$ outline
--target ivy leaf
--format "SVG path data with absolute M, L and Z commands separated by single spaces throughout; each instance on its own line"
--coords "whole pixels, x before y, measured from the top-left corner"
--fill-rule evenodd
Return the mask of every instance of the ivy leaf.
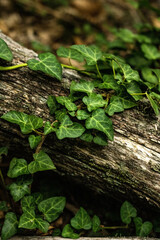
M 0 201 L 0 211 L 5 211 L 3 212 L 8 211 L 8 207 L 6 201 Z
M 94 84 L 91 82 L 83 80 L 82 80 L 79 82 L 72 81 L 70 88 L 70 92 L 72 93 L 77 92 L 83 92 L 89 95 L 90 94 L 91 94 L 94 88 Z
M 37 205 L 43 200 L 43 196 L 42 193 L 38 192 L 34 192 L 36 193 L 32 193 L 32 195 L 31 195 L 34 199 L 35 204 Z
M 101 89 L 112 89 L 117 91 L 117 89 L 118 91 L 120 87 L 119 86 L 116 81 L 112 75 L 104 75 L 103 78 L 103 83 L 101 83 L 97 86 Z
M 33 209 L 25 209 L 25 211 L 21 216 L 20 218 L 18 227 L 21 228 L 31 229 L 35 229 L 37 226 L 35 219 L 36 219 L 35 212 Z
M 61 123 L 61 124 L 57 130 L 56 132 L 57 138 L 61 140 L 61 139 L 66 138 L 76 138 L 81 136 L 85 130 L 85 128 L 80 124 L 75 122 L 73 123 L 70 119 L 68 115 L 66 115 Z
M 134 222 L 136 229 L 136 235 L 142 237 L 146 237 L 151 233 L 153 226 L 153 224 L 151 222 L 147 221 L 143 223 L 141 218 L 140 217 L 136 217 L 134 218 Z
M 0 38 L 0 58 L 5 60 L 8 61 L 12 61 L 13 57 L 12 53 L 10 49 L 4 40 Z
M 102 96 L 102 95 L 94 93 L 93 93 L 88 96 L 83 97 L 82 101 L 84 102 L 85 105 L 86 103 L 88 111 L 90 112 L 97 109 L 98 108 L 103 107 L 106 103 L 107 105 L 107 101 L 104 100 Z
M 9 239 L 17 233 L 18 227 L 18 221 L 15 213 L 11 212 L 8 212 L 5 216 L 5 220 L 2 228 L 1 235 L 1 240 L 7 240 Z
M 51 95 L 49 95 L 47 100 L 47 104 L 49 108 L 50 112 L 50 114 L 56 113 L 55 112 L 59 106 L 59 105 L 56 100 L 56 97 Z
M 67 114 L 67 110 L 65 109 L 60 109 L 62 110 L 57 110 L 55 113 L 55 117 L 58 121 L 62 122 L 64 118 Z
M 56 57 L 56 56 L 51 53 L 42 53 L 38 55 L 39 59 L 39 61 L 35 59 L 31 59 L 27 61 L 28 66 L 31 70 L 40 71 L 44 72 L 46 74 L 52 76 L 50 77 L 55 77 L 59 80 L 61 81 L 62 77 L 62 69 L 61 65 L 58 61 Z
M 137 215 L 137 211 L 133 206 L 132 204 L 127 201 L 125 201 L 122 205 L 120 210 L 120 214 L 122 222 L 126 224 L 129 224 L 131 221 L 131 217 L 136 217 Z
M 41 136 L 30 135 L 28 139 L 29 140 L 30 148 L 33 149 L 37 147 L 41 140 Z
M 100 230 L 100 220 L 98 216 L 96 215 L 94 215 L 92 219 L 92 231 L 96 233 L 97 232 Z
M 44 220 L 40 217 L 36 217 L 35 222 L 38 229 L 40 229 L 43 233 L 47 233 L 50 225 L 47 221 Z
M 143 44 L 141 45 L 141 49 L 143 52 L 145 57 L 150 60 L 155 60 L 160 58 L 160 53 L 156 47 L 156 46 L 148 44 Z
M 137 101 L 143 98 L 143 96 L 141 95 L 135 95 L 141 93 L 142 93 L 142 92 L 137 82 L 134 81 L 130 82 L 127 86 L 127 92 Z
M 101 133 L 97 133 L 95 137 L 93 138 L 93 142 L 96 144 L 103 146 L 106 146 L 108 144 L 107 139 L 105 134 Z
M 77 110 L 77 106 L 73 103 L 69 97 L 63 96 L 60 96 L 56 97 L 57 102 L 60 103 L 60 104 L 65 106 L 68 110 L 69 111 L 76 111 Z
M 71 48 L 67 48 L 62 46 L 57 50 L 57 55 L 60 57 L 72 59 L 77 60 L 79 62 L 83 62 L 84 60 L 84 59 L 81 53 L 78 52 L 78 51 Z
M 30 162 L 29 166 L 28 164 L 28 169 L 31 174 L 32 174 L 39 171 L 51 170 L 56 169 L 56 168 L 53 163 L 49 156 L 45 152 L 41 150 L 39 153 L 37 153 L 33 154 L 34 161 Z
M 121 28 L 121 30 L 120 28 L 118 32 L 116 28 L 114 31 L 115 35 L 121 39 L 125 42 L 129 43 L 133 43 L 136 37 L 136 34 L 135 34 L 131 31 L 129 29 Z
M 45 121 L 44 130 L 44 134 L 47 135 L 52 132 L 55 132 L 56 130 L 56 128 L 52 126 L 56 125 L 55 124 L 51 124 L 48 120 L 46 123 Z
M 131 65 L 121 63 L 120 65 L 121 67 L 122 73 L 123 71 L 124 78 L 128 80 L 128 82 L 131 80 L 139 81 L 140 79 L 140 77 L 138 71 L 134 70 L 129 66 Z
M 120 112 L 124 111 L 124 108 L 120 97 L 116 96 L 112 96 L 110 102 L 110 103 L 106 109 L 105 112 L 110 116 L 111 116 L 116 112 Z
M 159 107 L 153 99 L 151 94 L 146 93 L 146 95 L 148 99 L 149 100 L 152 107 L 154 111 L 157 116 L 159 115 Z
M 45 217 L 48 222 L 51 222 L 57 219 L 61 213 L 62 213 L 66 203 L 66 201 L 65 197 L 54 197 L 41 201 L 38 205 L 38 207 L 39 211 L 43 213 Z
M 153 84 L 153 87 L 158 84 L 158 79 L 157 78 L 153 73 L 154 70 L 150 68 L 145 67 L 145 68 L 142 69 L 141 72 L 144 79 L 146 81 Z
M 96 47 L 92 46 L 78 45 L 73 45 L 72 44 L 71 49 L 74 49 L 81 53 L 84 58 L 85 58 L 88 65 L 94 65 L 96 64 L 98 60 L 100 60 L 102 56 L 102 52 Z
M 13 111 L 9 111 L 9 112 L 1 116 L 3 117 L 0 118 L 4 119 L 9 122 L 14 123 L 19 125 L 22 133 L 25 134 L 27 134 L 31 132 L 36 129 L 41 128 L 43 125 L 43 119 L 32 115 L 28 115 L 22 112 Z
M 87 142 L 92 142 L 93 138 L 92 133 L 91 135 L 90 131 L 86 131 L 81 135 L 80 139 Z
M 8 152 L 8 147 L 0 147 L 0 159 L 2 154 L 3 155 L 7 156 Z
M 28 174 L 29 174 L 27 161 L 24 159 L 13 158 L 10 163 L 9 168 L 7 175 L 7 176 L 11 178 L 15 178 L 21 175 Z
M 83 120 L 87 119 L 90 115 L 91 114 L 87 112 L 89 111 L 83 110 L 78 110 L 76 114 L 77 119 L 79 120 Z
M 91 229 L 92 225 L 92 222 L 90 217 L 85 209 L 81 207 L 76 214 L 71 220 L 71 226 L 76 229 L 78 230 L 82 229 L 87 230 Z
M 74 232 L 71 226 L 69 225 L 71 224 L 66 224 L 68 225 L 65 225 L 62 231 L 62 237 L 67 238 L 69 238 L 74 239 L 79 238 L 79 234 L 75 233 Z
M 21 205 L 23 212 L 25 212 L 32 209 L 33 211 L 35 208 L 35 204 L 34 197 L 32 196 L 24 196 L 21 201 Z
M 17 202 L 18 201 L 24 197 L 24 195 L 29 194 L 30 194 L 30 190 L 28 186 L 29 185 L 24 182 L 23 184 L 18 182 L 17 183 L 13 182 L 15 183 L 12 183 L 9 187 L 10 192 L 15 202 Z
M 92 112 L 92 116 L 86 120 L 86 121 L 85 125 L 87 129 L 96 129 L 102 132 L 104 132 L 109 139 L 109 140 L 113 140 L 113 131 L 112 122 L 106 115 L 104 110 L 102 109 L 98 109 Z

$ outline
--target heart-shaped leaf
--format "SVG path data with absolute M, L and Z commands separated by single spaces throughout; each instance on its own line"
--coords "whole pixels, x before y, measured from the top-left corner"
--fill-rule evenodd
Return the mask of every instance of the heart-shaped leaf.
M 69 111 L 76 111 L 77 109 L 77 107 L 72 101 L 69 97 L 63 96 L 60 96 L 56 97 L 57 102 L 60 103 L 60 104 L 65 106 L 68 110 Z
M 12 61 L 13 57 L 12 53 L 10 49 L 4 40 L 0 38 L 0 58 L 5 60 L 8 61 Z
M 71 48 L 66 48 L 62 46 L 57 50 L 57 55 L 60 57 L 71 59 L 77 60 L 79 62 L 83 62 L 84 60 L 84 58 L 81 53 L 78 52 L 78 51 Z
M 79 234 L 75 233 L 74 232 L 71 226 L 69 225 L 71 224 L 66 224 L 68 225 L 65 225 L 62 231 L 62 237 L 67 238 L 69 238 L 74 239 L 79 238 Z
M 72 93 L 77 92 L 81 92 L 85 93 L 89 95 L 91 92 L 92 94 L 92 92 L 94 88 L 94 84 L 92 82 L 84 81 L 86 80 L 82 80 L 79 82 L 72 81 L 70 88 L 70 92 Z
M 111 116 L 116 112 L 120 112 L 124 111 L 124 108 L 120 97 L 116 96 L 112 96 L 114 97 L 111 97 L 110 103 L 106 109 L 105 112 L 110 116 Z
M 37 146 L 40 142 L 42 138 L 41 137 L 41 136 L 30 135 L 28 139 L 29 140 L 30 148 L 33 149 L 37 147 Z
M 30 188 L 29 190 L 28 184 L 24 183 L 23 184 L 21 183 L 12 183 L 9 187 L 10 192 L 15 202 L 16 202 L 23 198 L 25 195 L 30 193 Z
M 6 201 L 0 201 L 0 211 L 5 211 L 3 212 L 8 211 L 8 207 Z
M 100 229 L 100 220 L 98 216 L 96 215 L 94 215 L 92 219 L 92 231 L 94 232 L 98 232 Z
M 78 110 L 76 114 L 77 119 L 80 120 L 84 120 L 88 118 L 89 116 L 90 118 L 90 113 L 87 112 L 89 111 L 83 110 Z
M 139 86 L 139 84 L 135 81 L 130 82 L 127 86 L 127 92 L 131 95 L 132 95 L 133 98 L 137 101 L 143 98 L 143 96 L 141 95 L 137 95 L 143 92 L 141 90 Z
M 43 196 L 42 193 L 38 192 L 35 192 L 34 194 L 33 192 L 31 196 L 33 196 L 35 204 L 37 204 L 37 205 L 43 200 Z
M 57 219 L 61 213 L 62 213 L 66 203 L 66 199 L 63 197 L 54 197 L 41 201 L 38 205 L 38 207 L 39 211 L 43 213 L 47 221 L 51 222 Z
M 66 138 L 76 138 L 81 136 L 85 130 L 85 128 L 80 124 L 75 122 L 73 123 L 70 119 L 68 115 L 66 115 L 61 123 L 61 124 L 57 130 L 56 132 L 57 138 L 61 140 L 61 139 Z
M 108 143 L 106 135 L 103 133 L 99 132 L 99 134 L 98 132 L 94 138 L 93 137 L 93 142 L 96 144 L 103 146 L 106 146 Z
M 18 227 L 18 221 L 15 213 L 11 212 L 7 213 L 5 216 L 5 220 L 2 228 L 1 235 L 1 239 L 3 240 L 7 240 L 9 239 L 17 233 Z
M 102 109 L 98 109 L 94 111 L 93 110 L 92 116 L 86 120 L 86 121 L 85 125 L 87 129 L 96 129 L 102 132 L 104 132 L 109 139 L 109 140 L 113 140 L 113 131 L 112 122 L 106 115 L 104 110 Z
M 140 77 L 138 71 L 134 70 L 129 66 L 131 65 L 121 63 L 121 65 L 120 63 L 121 69 L 123 73 L 125 80 L 126 78 L 128 82 L 131 80 L 139 81 L 140 79 Z
M 48 230 L 50 225 L 47 221 L 44 220 L 40 217 L 36 217 L 35 221 L 37 228 L 41 230 L 43 233 L 47 233 Z
M 103 78 L 103 83 L 98 84 L 98 87 L 101 89 L 108 89 L 119 90 L 120 86 L 118 85 L 116 81 L 112 75 L 104 75 Z
M 13 158 L 10 163 L 9 169 L 7 175 L 9 176 L 7 177 L 14 178 L 15 178 L 21 175 L 28 174 L 29 174 L 27 161 L 24 159 Z
M 82 140 L 88 142 L 92 142 L 93 138 L 92 134 L 88 131 L 85 131 L 80 138 Z
M 83 97 L 82 101 L 84 102 L 85 105 L 86 103 L 88 111 L 90 112 L 104 106 L 106 103 L 107 105 L 107 101 L 104 100 L 102 96 L 102 95 L 94 93 L 93 93 L 88 96 Z
M 133 218 L 137 216 L 137 211 L 133 206 L 132 204 L 127 201 L 125 201 L 122 205 L 120 211 L 120 213 L 121 219 L 123 223 L 128 224 L 131 222 L 131 217 L 133 217 Z
M 25 209 L 25 211 L 21 216 L 20 218 L 18 227 L 21 228 L 31 229 L 35 229 L 37 226 L 35 219 L 36 219 L 35 211 L 32 209 Z
M 82 54 L 83 57 L 84 55 L 84 59 L 85 58 L 88 65 L 94 65 L 96 64 L 98 60 L 100 60 L 102 56 L 102 52 L 96 47 L 92 46 L 78 45 L 72 45 L 71 48 L 76 50 Z
M 143 223 L 141 218 L 139 217 L 135 217 L 134 220 L 135 225 L 136 229 L 136 235 L 142 237 L 146 237 L 151 233 L 153 226 L 153 224 L 151 222 L 147 221 Z
M 45 121 L 44 132 L 45 136 L 46 135 L 52 132 L 55 132 L 56 130 L 56 128 L 52 126 L 56 125 L 55 124 L 51 124 L 48 120 L 46 123 Z
M 150 60 L 155 60 L 160 58 L 160 53 L 158 49 L 157 50 L 156 46 L 149 44 L 143 44 L 141 45 L 141 49 L 143 52 L 145 57 Z
M 13 111 L 9 111 L 9 112 L 3 115 L 2 116 L 1 118 L 6 120 L 12 123 L 18 124 L 20 127 L 23 134 L 27 134 L 31 132 L 36 129 L 41 128 L 43 125 L 43 119 L 40 118 L 32 115 L 28 115 L 22 112 Z
M 44 72 L 44 73 L 53 77 L 55 77 L 59 80 L 63 79 L 62 78 L 62 69 L 61 65 L 58 61 L 56 57 L 56 56 L 51 53 L 42 53 L 38 55 L 39 59 L 39 61 L 35 59 L 31 59 L 27 61 L 28 66 L 31 70 L 40 71 Z
M 35 203 L 34 198 L 33 196 L 24 196 L 22 200 L 21 201 L 21 206 L 24 213 L 25 211 L 33 209 L 34 211 L 35 207 Z
M 33 154 L 34 161 L 30 162 L 30 165 L 29 163 L 28 168 L 29 172 L 33 174 L 34 173 L 40 171 L 51 170 L 56 169 L 56 168 L 53 163 L 49 156 L 45 152 L 41 150 L 39 153 L 37 153 Z
M 87 230 L 91 229 L 92 225 L 92 222 L 90 217 L 85 209 L 81 207 L 76 214 L 71 220 L 71 226 L 78 230 L 82 229 Z

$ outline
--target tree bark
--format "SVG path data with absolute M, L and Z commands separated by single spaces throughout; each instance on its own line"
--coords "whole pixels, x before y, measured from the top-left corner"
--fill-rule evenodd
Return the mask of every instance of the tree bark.
M 76 181 L 83 183 L 89 187 L 100 193 L 106 193 L 119 199 L 127 199 L 131 201 L 138 201 L 160 208 L 160 121 L 154 114 L 148 102 L 143 101 L 135 108 L 127 110 L 120 114 L 117 114 L 112 118 L 115 132 L 114 141 L 109 143 L 105 148 L 94 144 L 83 142 L 77 139 L 71 139 L 57 140 L 54 134 L 49 135 L 45 144 L 45 150 L 53 160 L 59 173 L 63 175 L 69 175 Z M 62 95 L 67 94 L 71 80 L 85 78 L 74 71 L 64 69 L 62 82 L 47 76 L 41 73 L 31 71 L 26 67 L 15 70 L 0 73 L 0 116 L 4 113 L 13 110 L 22 111 L 28 114 L 33 114 L 43 118 L 45 120 L 50 119 L 49 112 L 46 103 L 48 95 Z M 29 151 L 28 144 L 28 137 L 21 134 L 18 127 L 0 119 L 0 146 L 8 145 L 18 154 L 18 149 L 24 149 L 24 153 Z M 4 39 L 13 52 L 14 57 L 13 64 L 17 64 L 25 62 L 31 58 L 38 58 L 36 53 L 21 46 L 0 32 L 0 38 Z

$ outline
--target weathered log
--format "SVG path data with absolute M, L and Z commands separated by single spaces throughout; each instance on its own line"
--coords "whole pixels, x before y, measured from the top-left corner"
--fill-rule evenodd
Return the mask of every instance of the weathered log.
M 109 238 L 108 237 L 106 238 L 101 238 L 93 237 L 95 238 L 88 237 L 84 237 L 86 238 L 80 237 L 82 238 L 78 238 L 78 240 L 156 240 L 156 238 L 151 238 L 143 237 L 145 238 L 140 237 L 142 238 L 138 237 L 129 237 L 111 238 L 113 237 Z M 15 240 L 33 240 L 31 239 L 36 240 L 64 240 L 64 238 L 58 237 L 45 237 L 47 236 L 39 237 L 33 236 L 31 237 L 25 236 L 23 237 L 14 237 L 10 239 Z M 68 238 L 67 238 L 67 240 L 73 240 Z
M 57 140 L 54 134 L 48 137 L 45 145 L 45 149 L 53 160 L 59 173 L 71 176 L 75 181 L 79 181 L 98 192 L 109 194 L 119 199 L 140 200 L 147 204 L 160 208 L 160 121 L 154 114 L 147 102 L 141 102 L 139 106 L 116 115 L 112 118 L 114 126 L 115 134 L 114 141 L 109 143 L 105 148 L 94 144 L 87 143 L 77 139 Z M 63 69 L 63 79 L 61 83 L 57 80 L 40 73 L 31 71 L 27 67 L 16 70 L 8 71 L 0 73 L 0 115 L 10 110 L 22 111 L 29 114 L 34 114 L 44 118 L 45 120 L 50 118 L 48 109 L 46 106 L 46 100 L 49 95 L 63 95 L 67 93 L 69 84 L 73 80 L 83 78 L 77 72 Z M 25 149 L 24 152 L 29 151 L 27 137 L 21 134 L 18 127 L 0 119 L 0 145 L 8 145 L 18 151 L 18 147 Z M 0 32 L 0 37 L 5 40 L 11 49 L 14 55 L 13 64 L 22 63 L 31 58 L 36 58 L 37 54 L 21 46 Z

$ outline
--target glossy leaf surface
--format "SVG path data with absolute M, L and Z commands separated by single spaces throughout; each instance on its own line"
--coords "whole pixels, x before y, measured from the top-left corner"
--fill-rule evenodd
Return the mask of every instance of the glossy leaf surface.
M 71 220 L 71 226 L 78 230 L 82 229 L 87 230 L 91 229 L 92 225 L 92 222 L 90 217 L 85 209 L 81 207 L 76 214 Z
M 104 106 L 106 103 L 107 105 L 107 101 L 104 100 L 102 96 L 102 95 L 94 93 L 93 93 L 88 96 L 83 97 L 82 101 L 84 102 L 85 105 L 86 103 L 88 111 L 90 112 Z
M 131 218 L 136 217 L 137 215 L 137 211 L 133 206 L 132 204 L 127 201 L 125 201 L 122 205 L 120 210 L 120 214 L 122 222 L 126 224 L 132 223 L 131 222 Z
M 84 60 L 83 56 L 78 51 L 71 48 L 67 48 L 62 46 L 59 48 L 58 47 L 57 54 L 59 57 L 62 57 L 76 60 L 80 62 L 83 62 Z
M 12 61 L 13 57 L 12 53 L 10 49 L 4 40 L 0 38 L 0 58 L 5 60 L 8 61 Z
M 39 144 L 41 140 L 41 136 L 30 135 L 28 139 L 29 140 L 30 148 L 32 149 L 36 148 L 38 144 Z
M 21 175 L 28 174 L 29 174 L 27 161 L 25 159 L 13 158 L 10 163 L 8 173 L 7 172 L 8 177 L 13 178 L 15 178 Z
M 8 212 L 5 216 L 4 224 L 2 228 L 1 235 L 1 239 L 3 240 L 7 240 L 9 239 L 17 233 L 18 227 L 18 221 L 15 213 L 11 212 Z

